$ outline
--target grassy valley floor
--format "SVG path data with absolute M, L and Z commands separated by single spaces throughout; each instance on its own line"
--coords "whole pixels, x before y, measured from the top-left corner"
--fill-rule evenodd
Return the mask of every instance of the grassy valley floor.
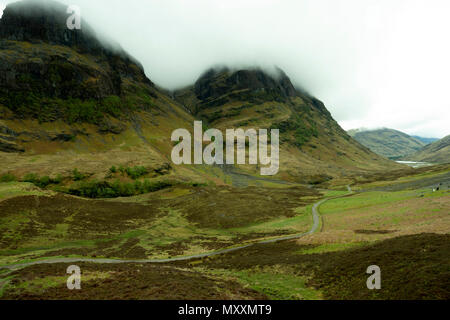
M 334 299 L 450 299 L 450 275 L 450 192 L 448 188 L 448 166 L 418 171 L 414 174 L 360 182 L 352 186 L 356 193 L 347 196 L 344 185 L 328 191 L 291 185 L 237 188 L 227 186 L 175 187 L 133 197 L 103 200 L 84 199 L 40 189 L 30 184 L 14 182 L 0 184 L 0 209 L 1 229 L 0 266 L 66 257 L 129 259 L 167 258 L 208 252 L 265 239 L 305 232 L 312 226 L 311 206 L 323 198 L 331 198 L 320 206 L 321 222 L 318 232 L 299 239 L 255 245 L 240 250 L 210 257 L 156 264 L 146 263 L 77 263 L 82 269 L 82 291 L 68 291 L 66 285 L 68 263 L 43 264 L 0 270 L 0 294 L 3 299 Z M 368 290 L 366 268 L 371 265 L 379 265 L 382 273 L 382 290 Z

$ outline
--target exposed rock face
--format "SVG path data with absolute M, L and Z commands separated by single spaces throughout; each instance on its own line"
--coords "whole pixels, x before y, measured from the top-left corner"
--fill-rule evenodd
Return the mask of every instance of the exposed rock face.
M 103 50 L 103 47 L 96 37 L 94 31 L 84 22 L 81 30 L 69 30 L 66 25 L 66 21 L 69 16 L 66 11 L 68 6 L 52 1 L 41 1 L 29 0 L 15 3 L 8 5 L 4 11 L 3 16 L 0 22 L 0 38 L 15 41 L 26 41 L 30 42 L 43 41 L 52 44 L 64 45 L 72 47 L 78 47 L 79 50 L 91 52 L 99 52 Z
M 81 20 L 81 30 L 70 30 L 67 26 L 67 20 L 71 14 L 67 12 L 67 6 L 48 0 L 25 0 L 7 5 L 0 20 L 0 152 L 20 152 L 47 153 L 70 149 L 97 151 L 99 145 L 107 149 L 116 147 L 116 136 L 131 128 L 130 135 L 145 142 L 143 149 L 151 151 L 157 159 L 167 151 L 153 150 L 146 137 L 150 133 L 165 137 L 167 131 L 193 124 L 191 116 L 146 77 L 142 66 L 117 44 L 98 37 L 92 28 L 85 21 Z M 170 144 L 170 134 L 166 142 Z
M 246 101 L 251 104 L 259 104 L 270 101 L 274 101 L 282 103 L 287 103 L 293 98 L 300 97 L 324 115 L 331 118 L 331 115 L 322 102 L 301 90 L 296 89 L 287 75 L 280 69 L 276 69 L 276 74 L 272 74 L 260 69 L 248 69 L 233 71 L 226 68 L 220 69 L 210 69 L 201 76 L 192 87 L 185 88 L 174 93 L 175 98 L 193 113 L 195 114 L 206 108 L 221 106 L 231 101 Z
M 275 79 L 263 71 L 258 69 L 254 70 L 240 70 L 235 72 L 231 72 L 227 70 L 223 70 L 218 72 L 214 70 L 210 70 L 201 77 L 198 80 L 195 85 L 195 92 L 199 100 L 216 99 L 231 91 L 238 90 L 248 90 L 255 93 L 262 92 L 270 92 L 284 98 L 295 96 L 297 93 L 289 78 L 285 74 L 280 72 L 279 79 Z
M 58 109 L 65 109 L 60 100 L 47 100 L 51 99 L 75 99 L 99 101 L 110 96 L 122 97 L 130 91 L 136 91 L 136 87 L 142 88 L 149 95 L 155 97 L 153 84 L 146 76 L 141 65 L 130 56 L 118 44 L 104 43 L 98 39 L 94 32 L 84 20 L 81 30 L 68 30 L 66 23 L 68 16 L 66 6 L 53 1 L 39 1 L 29 0 L 10 4 L 6 8 L 0 21 L 0 103 L 11 110 L 19 117 L 40 117 L 39 113 L 35 109 L 42 105 L 48 107 L 53 114 L 48 120 L 59 119 Z M 58 103 L 58 108 L 53 106 Z

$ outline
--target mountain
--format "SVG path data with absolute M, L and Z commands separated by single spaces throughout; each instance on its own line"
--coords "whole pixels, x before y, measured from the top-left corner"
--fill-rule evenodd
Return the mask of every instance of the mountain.
M 170 132 L 177 128 L 191 125 L 193 117 L 153 84 L 145 75 L 142 65 L 116 43 L 100 39 L 86 21 L 82 21 L 82 30 L 69 30 L 66 25 L 67 6 L 51 0 L 41 1 L 27 0 L 10 4 L 4 10 L 0 23 L 0 150 L 8 152 L 49 153 L 67 149 L 75 149 L 79 152 L 110 150 L 124 143 L 143 144 L 153 154 L 170 153 Z
M 50 0 L 37 1 L 26 0 L 7 5 L 0 22 L 0 147 L 2 164 L 12 173 L 20 177 L 31 172 L 47 176 L 68 175 L 74 168 L 83 167 L 84 175 L 101 182 L 115 177 L 108 170 L 115 166 L 131 167 L 137 165 L 152 169 L 156 178 L 163 172 L 166 178 L 186 181 L 211 181 L 215 183 L 226 183 L 228 176 L 244 173 L 251 176 L 259 175 L 260 169 L 256 166 L 245 165 L 233 168 L 203 168 L 199 166 L 173 166 L 170 159 L 172 148 L 171 133 L 178 128 L 193 129 L 194 119 L 203 119 L 206 126 L 222 129 L 241 127 L 248 128 L 279 128 L 281 133 L 280 172 L 276 178 L 306 183 L 319 183 L 335 178 L 372 171 L 396 169 L 402 167 L 375 154 L 351 138 L 335 121 L 322 102 L 294 86 L 282 70 L 268 72 L 260 69 L 232 70 L 226 68 L 209 70 L 191 86 L 175 92 L 169 92 L 159 88 L 146 77 L 142 65 L 116 43 L 99 38 L 87 22 L 83 20 L 81 30 L 69 30 L 66 25 L 66 6 Z
M 374 152 L 380 155 L 390 159 L 396 160 L 402 157 L 413 153 L 419 150 L 427 144 L 422 141 L 404 133 L 393 129 L 384 128 L 382 129 L 372 130 L 356 129 L 347 131 L 353 138 Z
M 404 157 L 404 160 L 415 161 L 419 162 L 440 163 L 450 163 L 450 135 L 440 140 L 426 146 L 417 152 L 411 155 Z
M 296 89 L 286 74 L 281 70 L 270 72 L 257 68 L 234 70 L 225 67 L 207 70 L 193 85 L 174 92 L 173 97 L 210 127 L 221 129 L 241 127 L 245 129 L 254 128 L 280 128 L 281 144 L 280 158 L 281 176 L 286 179 L 305 176 L 340 176 L 353 172 L 361 172 L 365 170 L 384 170 L 395 164 L 375 154 L 351 138 L 332 117 L 322 102 L 301 90 Z
M 438 138 L 428 138 L 417 136 L 411 136 L 414 138 L 428 145 L 429 144 L 430 144 L 439 140 Z

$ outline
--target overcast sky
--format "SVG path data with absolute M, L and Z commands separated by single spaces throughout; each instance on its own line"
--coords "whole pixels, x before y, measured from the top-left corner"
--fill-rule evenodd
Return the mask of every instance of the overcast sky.
M 118 41 L 127 51 L 142 62 L 149 78 L 160 86 L 172 89 L 193 83 L 206 68 L 219 64 L 242 67 L 249 66 L 279 66 L 290 76 L 293 83 L 303 87 L 324 102 L 343 129 L 387 127 L 418 135 L 441 138 L 450 133 L 450 40 L 450 0 L 177 0 L 62 0 L 61 2 L 80 6 L 83 16 L 93 27 Z M 0 0 L 0 7 L 14 1 Z

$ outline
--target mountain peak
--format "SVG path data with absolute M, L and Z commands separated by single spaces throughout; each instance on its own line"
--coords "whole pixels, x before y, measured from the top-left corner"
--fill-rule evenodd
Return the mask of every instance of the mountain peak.
M 150 101 L 138 102 L 132 99 L 120 100 L 143 91 L 150 97 L 156 98 L 156 90 L 153 83 L 146 77 L 142 65 L 123 50 L 118 44 L 100 39 L 95 32 L 86 22 L 82 21 L 80 30 L 70 30 L 67 25 L 67 19 L 71 16 L 67 12 L 67 6 L 52 0 L 25 0 L 7 5 L 0 20 L 0 105 L 6 106 L 18 118 L 37 118 L 41 121 L 52 121 L 58 119 L 69 121 L 80 119 L 95 122 L 102 117 L 103 111 L 99 111 L 109 98 L 114 99 L 121 110 L 127 107 L 149 107 Z M 75 99 L 80 99 L 86 103 L 85 116 L 80 116 L 79 110 L 73 113 L 67 103 Z M 103 107 L 109 110 L 110 115 L 115 113 L 109 107 Z
M 197 81 L 194 86 L 195 93 L 198 99 L 212 101 L 217 99 L 230 92 L 245 92 L 250 94 L 263 100 L 272 98 L 285 100 L 287 98 L 296 96 L 297 92 L 289 78 L 281 69 L 277 69 L 275 75 L 259 68 L 232 70 L 226 67 L 217 69 L 210 69 L 203 74 Z
M 67 27 L 67 19 L 71 16 L 67 11 L 68 6 L 53 0 L 24 0 L 19 2 L 15 2 L 7 5 L 0 20 L 0 40 L 24 41 L 32 43 L 44 42 L 53 45 L 61 45 L 70 47 L 82 53 L 87 52 L 95 54 L 114 54 L 131 60 L 135 63 L 137 62 L 125 52 L 118 43 L 108 40 L 108 42 L 101 40 L 87 22 L 82 19 L 82 26 L 80 30 L 75 29 L 71 30 Z
M 100 41 L 96 37 L 95 32 L 84 22 L 82 30 L 69 30 L 66 23 L 68 17 L 67 10 L 67 6 L 55 1 L 47 0 L 38 1 L 26 0 L 9 4 L 5 9 L 2 17 L 0 21 L 0 39 L 5 40 L 36 42 L 44 42 L 52 44 L 64 45 L 90 51 L 102 48 Z

